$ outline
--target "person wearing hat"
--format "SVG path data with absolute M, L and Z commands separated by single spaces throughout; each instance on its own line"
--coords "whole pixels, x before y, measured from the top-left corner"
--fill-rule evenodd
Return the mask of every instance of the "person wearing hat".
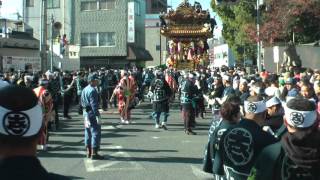
M 104 159 L 104 157 L 98 154 L 99 148 L 100 148 L 101 136 L 101 119 L 99 111 L 99 97 L 98 93 L 96 89 L 99 83 L 99 78 L 97 74 L 89 74 L 88 79 L 88 86 L 83 89 L 81 96 L 81 104 L 84 110 L 83 111 L 84 122 L 85 128 L 85 144 L 87 151 L 87 157 L 96 160 Z
M 47 141 L 49 137 L 48 129 L 49 121 L 51 121 L 51 117 L 53 108 L 53 102 L 52 97 L 49 91 L 48 90 L 49 81 L 47 79 L 41 78 L 39 81 L 39 87 L 34 89 L 34 92 L 38 98 L 40 103 L 43 110 L 43 118 L 44 124 L 42 130 L 40 134 L 39 145 L 40 145 L 42 150 L 46 150 L 47 148 Z
M 283 119 L 284 111 L 280 100 L 275 96 L 271 97 L 269 97 L 267 101 L 266 100 L 267 114 L 265 125 L 266 127 L 267 125 L 270 129 L 271 127 L 272 132 L 276 132 L 280 129 L 283 124 Z
M 223 75 L 225 76 L 222 76 L 223 84 L 224 85 L 224 89 L 222 97 L 227 96 L 228 96 L 235 93 L 235 91 L 232 86 L 231 77 L 227 75 Z
M 220 157 L 222 157 L 222 161 L 223 165 L 219 165 L 220 168 L 215 171 L 221 174 L 218 175 L 226 175 L 226 179 L 229 180 L 235 179 L 238 180 L 246 180 L 249 175 L 250 175 L 250 171 L 253 166 L 255 162 L 257 157 L 263 148 L 267 146 L 276 142 L 276 140 L 273 136 L 266 132 L 261 129 L 265 121 L 267 111 L 265 102 L 262 96 L 250 96 L 244 103 L 245 117 L 237 124 L 233 127 L 229 129 L 225 132 L 221 138 L 218 151 Z M 222 166 L 224 170 L 224 174 L 221 173 L 222 171 L 223 173 Z
M 59 180 L 70 179 L 66 177 L 53 173 L 49 173 L 41 164 L 36 156 L 37 152 L 37 144 L 41 135 L 42 128 L 44 124 L 43 119 L 43 113 L 41 105 L 38 102 L 38 98 L 31 89 L 25 87 L 9 85 L 0 89 L 0 148 L 0 171 L 1 179 L 6 180 L 36 179 L 51 180 Z
M 157 71 L 155 79 L 151 82 L 151 86 L 149 91 L 152 95 L 153 111 L 152 115 L 155 121 L 155 128 L 162 128 L 167 131 L 167 121 L 169 114 L 169 103 L 172 92 L 170 87 L 166 80 L 165 79 L 162 71 Z M 163 120 L 160 124 L 160 119 L 162 113 L 163 115 Z
M 318 114 L 316 111 L 316 107 L 315 103 L 307 99 L 298 97 L 290 100 L 285 106 L 285 112 L 284 121 L 288 131 L 281 139 L 281 141 L 275 144 L 266 147 L 262 152 L 257 160 L 255 165 L 251 172 L 250 180 L 268 180 L 272 179 L 277 180 L 315 180 L 320 178 L 320 141 L 319 118 Z
M 192 131 L 192 127 L 194 124 L 192 123 L 195 123 L 195 107 L 193 102 L 193 98 L 197 96 L 198 92 L 198 89 L 195 84 L 195 78 L 193 74 L 191 73 L 190 73 L 185 81 L 182 82 L 181 91 L 181 96 L 180 101 L 182 109 L 182 118 L 184 122 L 184 126 L 185 132 L 187 135 L 196 135 L 196 133 Z
M 285 88 L 286 86 L 287 95 L 285 96 L 293 97 L 297 96 L 299 93 L 298 89 L 296 87 L 295 82 L 293 78 L 289 77 L 288 79 L 287 77 Z

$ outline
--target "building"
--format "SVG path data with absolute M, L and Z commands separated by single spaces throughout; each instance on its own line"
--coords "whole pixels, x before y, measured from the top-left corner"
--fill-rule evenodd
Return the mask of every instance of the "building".
M 10 70 L 18 71 L 27 71 L 31 72 L 35 71 L 39 71 L 41 67 L 40 66 L 39 42 L 37 39 L 33 38 L 31 33 L 33 30 L 25 26 L 22 21 L 18 21 L 5 19 L 0 19 L 0 25 L 1 29 L 0 38 L 0 71 L 12 71 Z M 28 32 L 23 32 L 23 29 L 28 29 Z
M 145 23 L 145 27 L 146 39 L 145 44 L 146 48 L 150 53 L 153 58 L 153 61 L 148 61 L 146 62 L 146 66 L 157 66 L 161 64 L 165 64 L 167 55 L 167 41 L 166 37 L 162 36 L 160 33 L 160 23 L 159 14 L 147 14 L 146 16 Z
M 46 19 L 47 23 L 47 36 L 49 41 L 52 35 L 54 40 L 59 36 L 66 34 L 68 40 L 71 45 L 75 43 L 74 39 L 75 35 L 74 31 L 75 23 L 74 18 L 75 20 L 75 1 L 61 0 L 47 0 L 47 9 L 46 7 L 47 14 Z M 27 24 L 33 28 L 33 34 L 35 38 L 40 39 L 40 20 L 41 0 L 25 0 L 23 6 L 23 18 L 26 24 Z M 53 19 L 54 25 L 51 29 L 51 23 Z
M 235 66 L 235 58 L 232 52 L 232 51 L 228 45 L 229 44 L 222 44 L 220 45 L 214 46 L 213 53 L 214 59 L 213 63 L 210 64 L 210 66 L 216 67 L 220 67 L 224 66 L 233 67 Z
M 145 0 L 79 0 L 75 1 L 65 0 L 47 0 L 47 22 L 51 22 L 51 17 L 54 20 L 53 31 L 50 32 L 51 24 L 48 25 L 48 37 L 51 37 L 52 32 L 54 42 L 59 42 L 59 37 L 65 34 L 69 45 L 79 46 L 79 48 L 71 48 L 79 50 L 80 67 L 104 66 L 117 67 L 121 67 L 130 64 L 144 65 L 144 61 L 152 59 L 151 55 L 144 49 L 145 35 L 144 25 L 145 7 Z M 35 29 L 34 36 L 38 38 L 40 33 L 39 32 L 40 26 L 39 19 L 33 19 L 40 16 L 40 6 L 41 0 L 26 0 L 24 14 L 27 23 Z M 68 56 L 74 53 L 66 51 Z
M 145 49 L 145 32 L 144 28 L 145 6 L 145 0 L 134 0 L 128 2 L 127 0 L 110 0 L 108 1 L 103 1 L 104 3 L 93 1 L 77 1 L 75 10 L 77 15 L 76 22 L 76 40 L 81 46 L 80 53 L 82 67 L 93 65 L 118 67 L 128 64 L 135 64 L 144 66 L 144 60 L 152 60 L 152 58 Z
M 146 0 L 146 13 L 149 14 L 158 14 L 162 12 L 166 12 L 167 10 L 168 5 L 167 4 L 167 0 Z
M 161 64 L 165 64 L 167 55 L 167 39 L 164 37 L 160 35 L 160 21 L 159 17 L 160 13 L 165 12 L 166 12 L 168 7 L 167 0 L 146 0 L 146 13 L 147 13 L 145 17 L 145 29 L 146 37 L 145 46 L 146 48 L 150 53 L 153 58 L 153 61 L 150 61 L 146 62 L 146 66 L 157 66 Z

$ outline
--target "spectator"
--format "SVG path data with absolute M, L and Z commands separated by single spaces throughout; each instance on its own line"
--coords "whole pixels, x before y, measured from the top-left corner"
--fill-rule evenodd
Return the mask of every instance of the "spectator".
M 285 121 L 288 131 L 281 140 L 281 142 L 268 146 L 263 150 L 251 172 L 250 180 L 304 180 L 320 179 L 320 141 L 319 120 L 315 104 L 307 99 L 301 98 L 295 98 L 290 100 L 285 108 Z
M 32 90 L 24 87 L 11 85 L 4 88 L 0 89 L 0 134 L 0 169 L 1 179 L 19 180 L 24 179 L 61 180 L 68 179 L 70 178 L 47 172 L 45 168 L 40 163 L 36 156 L 37 144 L 39 140 L 40 134 L 39 134 L 43 124 L 42 116 L 43 117 L 41 106 L 38 103 L 38 99 Z

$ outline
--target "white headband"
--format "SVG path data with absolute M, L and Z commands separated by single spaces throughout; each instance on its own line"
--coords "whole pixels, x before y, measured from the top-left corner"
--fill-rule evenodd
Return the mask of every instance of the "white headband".
M 300 111 L 291 109 L 286 106 L 285 107 L 285 117 L 288 124 L 293 127 L 298 128 L 306 128 L 310 127 L 316 122 L 317 118 L 317 112 L 315 111 Z
M 266 111 L 266 105 L 265 101 L 261 101 L 255 102 L 244 101 L 244 106 L 246 114 L 247 113 L 251 113 L 256 114 Z
M 0 122 L 0 134 L 6 135 L 8 136 L 12 136 L 29 137 L 37 134 L 41 128 L 43 123 L 42 110 L 41 106 L 38 104 L 31 109 L 24 111 L 15 111 L 9 110 L 1 106 L 0 107 L 0 120 L 2 120 L 2 122 Z
M 275 96 L 273 97 L 266 102 L 266 107 L 269 108 L 275 105 L 281 104 L 280 100 L 276 97 Z
M 261 88 L 260 87 L 252 86 L 250 89 L 250 91 L 253 91 L 257 94 L 261 94 Z

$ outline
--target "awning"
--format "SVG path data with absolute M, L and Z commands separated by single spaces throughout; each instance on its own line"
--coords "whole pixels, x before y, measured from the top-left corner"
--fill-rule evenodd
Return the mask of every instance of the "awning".
M 134 45 L 128 45 L 128 55 L 126 59 L 129 60 L 137 60 L 148 61 L 152 61 L 153 59 L 153 58 L 150 53 L 146 49 L 133 46 Z

